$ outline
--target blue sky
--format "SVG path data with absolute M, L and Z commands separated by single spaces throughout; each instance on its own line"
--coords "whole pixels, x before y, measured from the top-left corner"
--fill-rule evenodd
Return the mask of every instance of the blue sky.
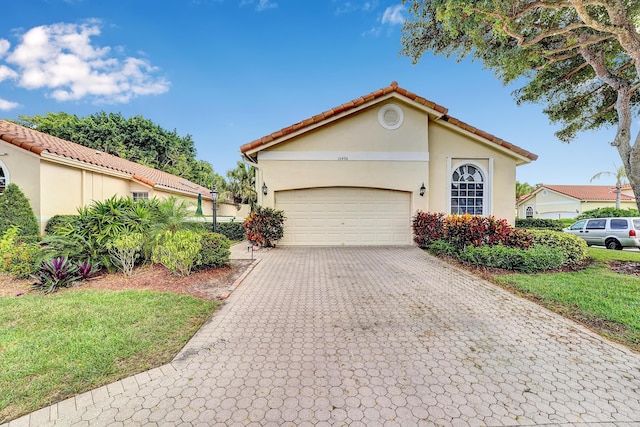
M 84 116 L 104 110 L 129 116 L 140 115 L 180 135 L 192 134 L 200 158 L 209 162 L 222 176 L 240 160 L 239 146 L 255 139 L 397 81 L 400 86 L 448 108 L 450 115 L 539 155 L 538 161 L 518 168 L 517 179 L 521 182 L 555 184 L 587 184 L 595 172 L 612 171 L 621 164 L 616 150 L 609 145 L 615 134 L 614 129 L 582 134 L 572 144 L 563 144 L 553 136 L 558 127 L 550 124 L 541 105 L 516 106 L 511 94 L 515 87 L 505 87 L 481 64 L 425 55 L 416 66 L 400 54 L 401 24 L 406 11 L 399 1 L 279 0 L 34 0 L 3 1 L 3 27 L 0 31 L 0 117 L 14 119 L 19 116 L 63 112 Z M 614 184 L 614 177 L 604 177 L 593 184 Z

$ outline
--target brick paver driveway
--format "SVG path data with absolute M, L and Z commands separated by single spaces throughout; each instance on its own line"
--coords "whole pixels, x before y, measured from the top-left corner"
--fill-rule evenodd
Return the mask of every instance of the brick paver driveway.
M 279 248 L 268 252 L 246 280 L 171 364 L 60 403 L 16 421 L 11 425 L 119 425 L 360 425 L 437 426 L 568 425 L 621 426 L 640 425 L 640 356 L 602 339 L 578 325 L 433 258 L 415 248 Z

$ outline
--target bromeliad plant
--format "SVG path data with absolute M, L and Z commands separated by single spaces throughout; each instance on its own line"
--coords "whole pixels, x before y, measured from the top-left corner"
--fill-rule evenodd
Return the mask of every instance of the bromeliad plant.
M 33 284 L 33 288 L 40 290 L 46 293 L 51 293 L 55 292 L 59 289 L 68 287 L 80 279 L 85 275 L 90 274 L 92 269 L 89 265 L 83 264 L 82 272 L 77 264 L 73 263 L 66 256 L 43 261 L 39 270 L 34 274 L 30 276 L 38 281 Z

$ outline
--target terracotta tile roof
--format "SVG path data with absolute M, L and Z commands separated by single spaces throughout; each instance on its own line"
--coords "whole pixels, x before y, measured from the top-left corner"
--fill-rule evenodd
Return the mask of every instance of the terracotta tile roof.
M 210 190 L 204 187 L 177 176 L 93 149 L 6 121 L 0 119 L 0 139 L 28 151 L 41 155 L 46 152 L 60 157 L 76 160 L 88 164 L 130 175 L 132 179 L 153 187 L 161 186 L 195 195 L 199 193 L 205 198 L 210 198 Z
M 412 101 L 436 111 L 442 114 L 441 120 L 445 121 L 459 128 L 474 134 L 489 141 L 499 146 L 503 147 L 531 160 L 536 160 L 539 156 L 488 133 L 478 129 L 453 117 L 447 115 L 448 109 L 402 88 L 394 81 L 388 86 L 358 98 L 292 125 L 243 145 L 239 148 L 242 154 L 276 140 L 282 137 L 315 124 L 318 124 L 341 113 L 354 109 L 366 103 L 380 98 L 391 93 L 396 93 L 405 97 Z
M 616 197 L 615 186 L 599 185 L 548 185 L 544 184 L 531 194 L 539 192 L 544 188 L 584 201 L 615 201 Z M 625 201 L 631 201 L 635 200 L 634 198 L 623 194 L 620 195 L 620 200 Z

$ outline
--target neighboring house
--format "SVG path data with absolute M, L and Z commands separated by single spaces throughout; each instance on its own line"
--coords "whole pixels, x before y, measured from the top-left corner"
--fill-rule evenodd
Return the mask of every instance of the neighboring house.
M 16 183 L 28 198 L 43 231 L 47 221 L 55 214 L 75 214 L 80 207 L 115 196 L 129 196 L 134 199 L 165 198 L 172 195 L 184 199 L 196 209 L 198 193 L 202 194 L 204 214 L 211 216 L 213 212 L 209 189 L 179 177 L 108 154 L 5 121 L 0 119 L 0 193 L 10 183 Z M 234 216 L 236 209 L 233 205 L 219 207 L 218 214 Z
M 393 84 L 244 145 L 240 148 L 245 161 L 257 168 L 256 186 L 260 205 L 283 210 L 286 216 L 285 235 L 280 243 L 292 245 L 412 245 L 411 217 L 418 210 L 437 212 L 493 215 L 514 222 L 513 196 L 517 166 L 536 160 L 536 155 L 447 115 L 447 109 Z
M 521 218 L 543 218 L 550 219 L 573 218 L 586 211 L 606 207 L 615 207 L 616 195 L 616 186 L 598 185 L 548 185 L 544 184 L 538 186 L 533 192 L 520 198 L 517 202 L 517 216 Z M 620 198 L 620 208 L 624 209 L 631 208 L 637 208 L 635 198 L 631 186 L 622 186 Z

